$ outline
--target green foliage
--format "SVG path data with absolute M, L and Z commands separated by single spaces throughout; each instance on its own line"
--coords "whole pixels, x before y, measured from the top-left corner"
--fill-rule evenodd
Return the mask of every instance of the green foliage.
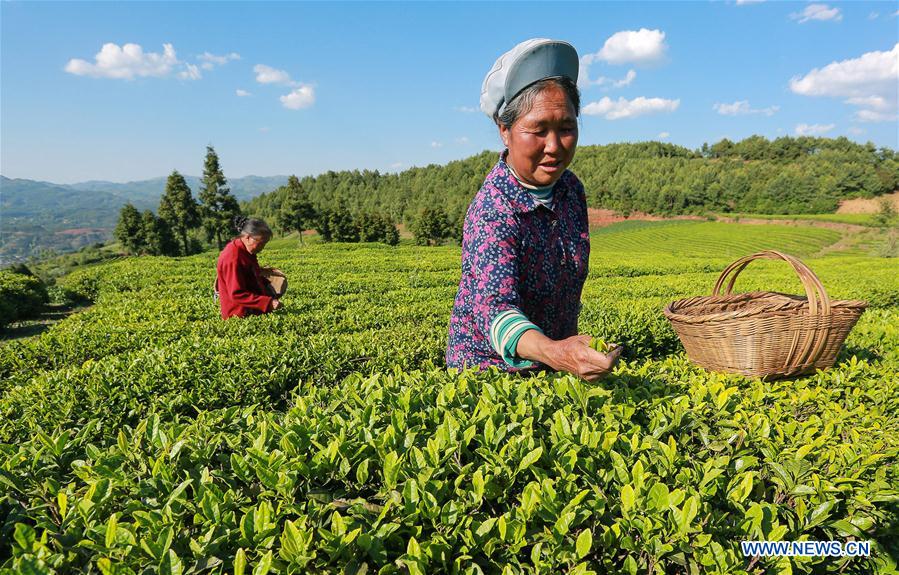
M 302 242 L 302 231 L 315 227 L 316 222 L 316 212 L 308 196 L 296 176 L 290 176 L 286 188 L 282 193 L 286 194 L 275 223 L 284 232 L 298 231 Z
M 170 256 L 179 255 L 181 249 L 176 241 L 168 222 L 164 219 L 156 216 L 152 211 L 146 210 L 142 216 L 142 234 L 145 241 L 141 252 L 150 255 L 163 255 Z M 190 244 L 185 244 L 190 248 Z
M 676 145 L 654 142 L 579 147 L 571 169 L 584 183 L 589 206 L 629 213 L 636 211 L 661 214 L 703 214 L 711 212 L 732 212 L 782 214 L 808 214 L 834 212 L 840 200 L 855 197 L 872 197 L 899 189 L 899 159 L 893 150 L 854 143 L 845 138 L 784 137 L 771 141 L 757 135 L 736 143 L 724 140 L 695 152 Z M 365 171 L 328 172 L 299 180 L 316 210 L 332 209 L 342 201 L 353 214 L 382 211 L 388 213 L 394 221 L 411 225 L 423 209 L 439 205 L 444 207 L 450 222 L 461 223 L 468 205 L 499 155 L 487 150 L 475 156 L 441 166 L 434 165 L 393 174 Z M 256 197 L 245 205 L 245 209 L 266 218 L 276 216 L 288 194 L 283 189 Z M 449 234 L 454 237 L 460 236 L 461 224 Z
M 322 210 L 318 213 L 316 225 L 316 229 L 325 242 L 330 241 L 349 243 L 359 242 L 359 229 L 352 214 L 344 204 L 340 203 L 335 208 Z
M 200 225 L 200 214 L 198 206 L 192 195 L 191 191 L 184 178 L 176 170 L 168 178 L 163 196 L 160 201 L 158 213 L 160 219 L 164 221 L 167 227 L 175 237 L 180 240 L 180 255 L 188 255 L 193 253 L 191 244 L 188 238 L 188 233 Z M 148 244 L 152 242 L 148 236 Z
M 202 187 L 199 194 L 201 204 L 200 213 L 202 224 L 209 241 L 215 239 L 217 247 L 220 251 L 232 230 L 231 225 L 235 216 L 240 215 L 241 211 L 237 200 L 231 193 L 219 162 L 218 156 L 212 146 L 207 146 L 202 183 Z M 267 219 L 275 214 L 266 214 Z
M 223 322 L 207 290 L 216 252 L 178 259 L 139 257 L 85 268 L 65 279 L 66 288 L 91 297 L 97 304 L 28 341 L 0 345 L 0 569 L 8 572 L 329 573 L 349 572 L 576 573 L 867 573 L 895 571 L 899 490 L 899 380 L 899 285 L 892 262 L 863 256 L 806 259 L 834 298 L 865 298 L 870 303 L 833 370 L 791 381 L 769 382 L 704 372 L 688 363 L 660 308 L 671 299 L 708 293 L 732 251 L 761 249 L 778 236 L 811 253 L 834 238 L 790 236 L 794 229 L 711 223 L 621 228 L 594 236 L 580 322 L 582 331 L 625 346 L 626 358 L 608 379 L 592 385 L 567 375 L 454 372 L 442 367 L 448 319 L 459 280 L 459 248 L 330 244 L 298 248 L 293 241 L 275 240 L 260 255 L 261 264 L 281 268 L 292 280 L 283 311 Z M 741 539 L 872 540 L 872 558 L 747 559 L 739 552 Z M 737 288 L 797 292 L 799 282 L 785 266 L 761 262 L 741 275 Z
M 144 226 L 140 212 L 131 204 L 129 203 L 122 207 L 117 225 L 115 229 L 114 236 L 119 242 L 126 253 L 134 255 L 139 255 L 146 249 L 147 241 L 144 232 Z
M 332 241 L 345 243 L 368 242 L 379 242 L 391 245 L 397 245 L 399 241 L 399 233 L 395 225 L 387 214 L 363 212 L 354 216 L 342 202 L 335 209 L 325 209 L 317 213 L 315 224 L 315 228 L 324 242 Z
M 415 238 L 416 245 L 437 245 L 447 238 L 452 237 L 452 231 L 447 214 L 444 209 L 438 206 L 426 208 L 420 212 L 411 225 L 411 230 Z
M 49 300 L 48 293 L 45 285 L 38 277 L 9 270 L 0 270 L 0 329 L 12 322 L 32 316 L 40 312 Z
M 386 214 L 378 213 L 366 213 L 359 214 L 356 219 L 356 224 L 359 230 L 360 241 L 365 242 L 379 242 L 391 245 L 397 245 L 399 241 L 399 233 L 395 225 Z
M 882 198 L 878 203 L 878 211 L 873 215 L 873 224 L 879 227 L 887 227 L 897 225 L 897 212 L 890 198 Z

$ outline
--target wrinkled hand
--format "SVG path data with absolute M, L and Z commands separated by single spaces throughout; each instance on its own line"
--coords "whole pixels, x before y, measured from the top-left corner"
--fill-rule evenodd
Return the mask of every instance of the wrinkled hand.
M 588 347 L 592 337 L 588 335 L 578 335 L 561 340 L 555 341 L 551 347 L 549 355 L 549 364 L 553 369 L 569 372 L 588 381 L 596 381 L 606 376 L 611 372 L 618 360 L 623 348 L 618 345 L 606 355 Z

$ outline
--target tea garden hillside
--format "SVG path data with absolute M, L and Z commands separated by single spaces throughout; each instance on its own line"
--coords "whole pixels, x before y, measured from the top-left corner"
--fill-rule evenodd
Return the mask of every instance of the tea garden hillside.
M 327 172 L 316 177 L 284 178 L 288 184 L 238 204 L 237 200 L 264 189 L 266 178 L 239 178 L 239 196 L 230 186 L 213 148 L 208 148 L 201 179 L 172 174 L 156 191 L 158 207 L 152 217 L 148 212 L 154 201 L 147 183 L 130 194 L 141 199 L 118 213 L 119 231 L 112 235 L 108 216 L 96 215 L 124 202 L 126 185 L 83 192 L 86 196 L 107 190 L 118 194 L 90 200 L 90 206 L 78 207 L 76 190 L 56 190 L 52 200 L 43 201 L 40 187 L 21 193 L 4 177 L 3 207 L 9 227 L 2 248 L 5 259 L 32 251 L 32 263 L 37 259 L 35 247 L 56 237 L 83 238 L 74 232 L 92 232 L 93 241 L 114 236 L 122 242 L 117 248 L 128 253 L 189 254 L 218 243 L 228 215 L 240 210 L 266 219 L 280 231 L 316 228 L 323 237 L 346 241 L 395 241 L 393 225 L 428 243 L 459 237 L 466 206 L 497 153 L 487 152 L 442 166 L 433 165 L 397 173 L 370 171 Z M 877 197 L 896 190 L 899 180 L 896 151 L 854 143 L 845 138 L 784 137 L 771 141 L 755 135 L 739 142 L 725 140 L 693 150 L 661 142 L 580 147 L 572 168 L 584 182 L 590 207 L 609 209 L 625 215 L 637 212 L 666 216 L 685 214 L 710 216 L 714 214 L 825 214 L 834 212 L 842 200 L 860 197 Z M 15 226 L 19 219 L 43 233 L 29 236 Z M 70 222 L 82 229 L 54 232 L 57 220 Z M 98 248 L 93 244 L 80 259 L 96 259 Z M 50 213 L 54 204 L 66 214 Z M 29 238 L 35 248 L 19 244 Z

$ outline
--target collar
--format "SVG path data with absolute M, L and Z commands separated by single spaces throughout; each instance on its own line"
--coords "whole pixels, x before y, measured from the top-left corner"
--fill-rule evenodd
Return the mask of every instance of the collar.
M 252 258 L 256 258 L 256 255 L 250 253 L 242 241 L 241 237 L 237 237 L 231 242 L 236 246 L 238 250 L 242 252 L 246 255 Z
M 504 186 L 497 186 L 500 191 L 504 191 L 512 208 L 516 211 L 522 213 L 535 211 L 542 206 L 550 210 L 537 201 L 533 193 L 516 178 L 506 160 L 509 149 L 505 149 L 500 155 L 498 163 L 492 172 L 492 178 L 499 183 L 504 183 Z M 566 194 L 568 186 L 562 182 L 567 175 L 563 174 L 552 187 L 554 199 L 554 204 Z

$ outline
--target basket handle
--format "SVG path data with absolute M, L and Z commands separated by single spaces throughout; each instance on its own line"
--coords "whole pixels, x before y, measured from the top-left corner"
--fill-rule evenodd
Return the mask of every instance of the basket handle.
M 808 300 L 810 316 L 829 316 L 831 312 L 831 304 L 830 299 L 823 285 L 815 274 L 803 263 L 793 256 L 774 250 L 765 250 L 739 259 L 728 266 L 719 277 L 713 289 L 712 296 L 718 296 L 725 281 L 730 276 L 726 289 L 727 296 L 731 294 L 738 275 L 753 261 L 759 259 L 768 259 L 783 260 L 790 264 L 802 283 Z M 825 327 L 821 330 L 816 330 L 812 336 L 803 338 L 804 340 L 800 346 L 798 332 L 794 338 L 785 363 L 802 365 L 815 362 L 824 350 L 829 329 Z M 797 371 L 802 367 L 797 367 Z

